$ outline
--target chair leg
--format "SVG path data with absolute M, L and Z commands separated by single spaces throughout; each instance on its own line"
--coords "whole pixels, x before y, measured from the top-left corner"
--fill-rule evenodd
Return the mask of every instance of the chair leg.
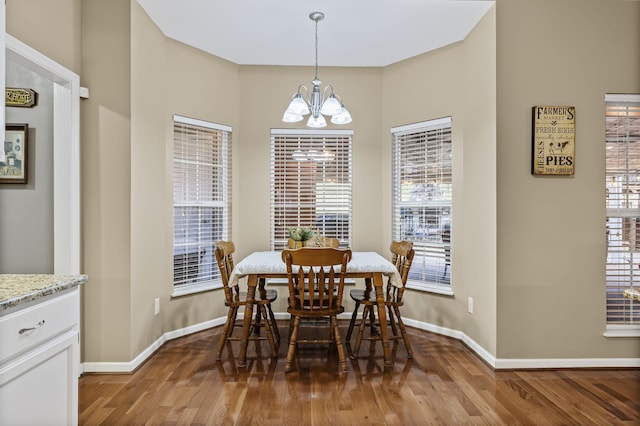
M 270 303 L 269 305 L 268 303 L 267 307 L 272 324 L 272 328 L 274 333 L 274 335 L 277 341 L 277 345 L 279 346 L 280 340 L 280 335 L 277 323 Z
M 217 348 L 216 356 L 216 360 L 221 360 L 222 351 L 223 351 L 225 344 L 233 329 L 233 324 L 235 320 L 235 316 L 237 312 L 237 307 L 230 307 L 228 310 L 228 316 L 223 329 Z
M 261 304 L 258 308 L 259 313 L 264 319 L 264 326 L 271 351 L 271 356 L 276 359 L 278 351 L 276 345 L 272 328 L 265 305 Z
M 398 336 L 398 328 L 396 318 L 392 306 L 388 305 L 387 307 L 388 313 L 388 318 L 391 328 L 393 336 Z
M 362 319 L 360 323 L 353 353 L 351 356 L 354 359 L 358 357 L 359 352 L 367 320 L 366 319 L 369 314 L 369 310 L 372 308 L 368 305 L 364 305 L 362 313 Z
M 294 317 L 293 326 L 290 335 L 290 340 L 287 355 L 285 367 L 285 372 L 290 372 L 292 368 L 292 364 L 294 359 L 297 343 L 298 331 L 300 323 L 301 318 L 297 316 Z
M 253 327 L 253 331 L 256 336 L 260 334 L 261 322 L 262 315 L 260 311 L 260 309 L 256 309 L 255 312 L 255 319 Z
M 398 306 L 394 306 L 394 310 L 397 318 L 397 321 L 401 331 L 403 341 L 404 341 L 408 356 L 408 358 L 413 358 L 413 353 L 412 349 L 405 326 L 401 318 L 400 311 Z
M 371 336 L 381 336 L 381 334 L 380 333 L 376 327 L 376 320 L 375 311 L 373 306 L 369 306 L 369 318 L 370 330 Z
M 352 332 L 356 322 L 357 318 L 358 308 L 359 310 L 360 302 L 355 300 L 355 304 L 351 319 L 348 328 L 347 333 L 344 340 L 349 341 L 351 338 Z
M 338 353 L 339 361 L 339 366 L 342 372 L 348 372 L 348 366 L 346 360 L 345 351 L 343 343 L 340 334 L 337 320 L 337 316 L 331 316 L 330 320 L 333 331 L 333 336 L 335 340 Z

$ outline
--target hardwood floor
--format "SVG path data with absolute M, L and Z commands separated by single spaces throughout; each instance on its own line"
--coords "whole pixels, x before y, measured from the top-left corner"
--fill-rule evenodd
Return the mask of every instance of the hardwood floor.
M 349 373 L 339 375 L 336 348 L 301 348 L 296 356 L 295 371 L 284 373 L 287 325 L 283 321 L 280 325 L 282 339 L 278 359 L 270 359 L 267 342 L 249 346 L 247 369 L 237 369 L 229 350 L 238 355 L 239 344 L 227 345 L 222 362 L 215 362 L 215 349 L 222 326 L 168 342 L 134 374 L 88 374 L 79 379 L 79 424 L 84 425 L 255 425 L 421 425 L 430 424 L 457 425 L 474 424 L 497 425 L 640 425 L 640 369 L 495 371 L 489 367 L 459 341 L 419 330 L 409 329 L 415 359 L 408 360 L 402 342 L 394 346 L 395 365 L 391 371 L 384 373 L 381 345 L 363 343 L 358 360 L 348 360 Z M 341 331 L 346 329 L 347 322 L 341 324 Z

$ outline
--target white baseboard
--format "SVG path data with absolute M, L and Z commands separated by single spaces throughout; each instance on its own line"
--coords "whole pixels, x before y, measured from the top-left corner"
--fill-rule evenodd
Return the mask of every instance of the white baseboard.
M 406 325 L 419 329 L 457 339 L 464 343 L 491 367 L 497 370 L 506 369 L 546 369 L 569 368 L 640 368 L 640 358 L 572 358 L 550 359 L 503 359 L 497 358 L 463 332 L 407 318 L 403 318 Z M 223 325 L 227 317 L 221 317 L 208 321 L 165 333 L 130 362 L 84 362 L 80 371 L 88 373 L 131 373 L 154 354 L 165 342 L 210 328 Z M 279 312 L 274 314 L 277 320 L 288 320 L 290 316 L 285 312 Z M 351 319 L 351 313 L 344 313 L 339 315 L 339 319 Z M 243 317 L 240 313 L 239 320 Z
M 131 373 L 141 365 L 159 349 L 165 342 L 210 328 L 222 325 L 226 322 L 226 317 L 222 317 L 215 319 L 201 323 L 165 333 L 131 361 L 129 362 L 84 362 L 81 371 L 88 373 Z
M 640 368 L 640 358 L 574 358 L 568 359 L 562 358 L 560 359 L 498 359 L 494 367 L 496 370 L 507 369 L 538 369 L 587 368 Z
M 495 368 L 496 362 L 496 358 L 484 348 L 464 333 L 460 331 L 447 328 L 403 317 L 403 322 L 408 326 L 409 326 L 441 335 L 454 338 L 463 342 L 475 353 L 486 362 L 486 363 Z
M 511 369 L 548 369 L 571 368 L 636 368 L 640 367 L 640 358 L 571 358 L 549 359 L 505 359 L 497 358 L 468 336 L 462 332 L 409 319 L 403 318 L 406 325 L 427 331 L 461 340 L 475 353 L 489 365 L 496 370 Z

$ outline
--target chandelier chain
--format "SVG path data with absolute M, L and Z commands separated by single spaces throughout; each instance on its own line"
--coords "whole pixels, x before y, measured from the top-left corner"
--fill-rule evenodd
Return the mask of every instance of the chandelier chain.
M 318 19 L 315 19 L 315 78 L 317 81 L 318 77 Z

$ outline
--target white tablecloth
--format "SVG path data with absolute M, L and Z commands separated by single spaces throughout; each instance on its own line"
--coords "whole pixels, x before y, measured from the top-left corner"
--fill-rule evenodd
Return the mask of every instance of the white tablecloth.
M 230 285 L 236 285 L 239 279 L 251 274 L 286 274 L 286 266 L 281 257 L 281 252 L 277 251 L 267 251 L 265 252 L 254 252 L 235 265 L 230 278 Z M 347 272 L 358 273 L 380 272 L 391 280 L 391 284 L 397 286 L 402 286 L 400 274 L 394 265 L 386 258 L 375 252 L 352 252 L 352 258 L 347 267 Z

